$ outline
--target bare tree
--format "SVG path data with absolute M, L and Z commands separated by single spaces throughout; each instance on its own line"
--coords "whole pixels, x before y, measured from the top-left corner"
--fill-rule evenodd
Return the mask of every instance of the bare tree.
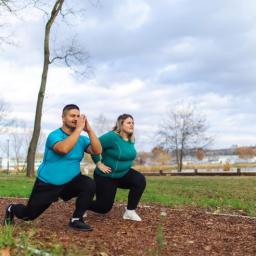
M 5 11 L 7 11 L 12 13 L 16 13 L 16 12 L 21 10 L 25 8 L 32 3 L 32 0 L 0 0 L 0 8 Z
M 19 169 L 21 161 L 21 160 L 24 161 L 29 145 L 32 135 L 32 129 L 28 129 L 25 123 L 25 122 L 17 120 L 12 120 L 11 125 L 6 126 L 5 129 L 5 137 L 4 139 L 8 141 L 8 145 L 7 147 L 7 143 L 1 143 L 0 145 L 0 149 L 4 154 L 4 155 L 8 154 L 5 152 L 9 151 L 10 155 L 15 159 L 17 170 L 21 170 Z M 40 154 L 39 150 L 41 149 L 45 141 L 45 134 L 41 131 L 39 138 L 37 150 L 36 154 Z M 22 172 L 26 166 L 27 165 L 23 165 Z
M 5 112 L 7 111 L 6 104 L 1 98 L 0 101 L 0 126 L 3 124 L 5 117 L 7 113 Z
M 32 129 L 28 129 L 24 121 L 14 120 L 9 132 L 10 144 L 10 148 L 13 153 L 15 159 L 18 172 L 21 160 L 25 160 L 24 159 L 28 150 L 29 144 L 30 139 L 31 141 L 32 133 Z M 44 133 L 41 132 L 39 138 L 37 150 L 38 149 L 42 147 L 45 136 Z M 23 165 L 22 171 L 25 169 L 26 165 Z
M 98 135 L 103 135 L 101 134 L 108 132 L 106 131 L 112 130 L 110 129 L 114 126 L 112 121 L 102 114 L 99 115 L 99 116 L 94 119 L 93 125 L 95 130 Z
M 186 150 L 197 147 L 204 148 L 212 142 L 212 138 L 206 135 L 207 127 L 206 118 L 202 115 L 197 112 L 195 107 L 191 105 L 186 105 L 181 103 L 174 109 L 169 109 L 166 115 L 164 121 L 160 125 L 159 129 L 158 134 L 160 141 L 160 146 L 164 147 L 167 151 L 174 151 L 175 154 L 178 171 L 181 172 L 183 167 L 183 158 Z
M 0 7 L 2 7 L 6 9 L 11 12 L 12 10 L 12 9 L 11 5 L 13 1 L 7 0 L 0 0 Z
M 28 149 L 27 160 L 27 176 L 34 176 L 35 171 L 34 168 L 36 149 L 41 128 L 41 121 L 43 104 L 46 88 L 48 73 L 49 65 L 57 61 L 62 61 L 69 67 L 80 66 L 85 63 L 87 63 L 88 58 L 88 54 L 87 54 L 78 48 L 74 40 L 72 40 L 71 45 L 65 49 L 55 50 L 56 55 L 51 57 L 50 50 L 50 36 L 52 28 L 56 20 L 59 15 L 64 18 L 69 13 L 73 13 L 72 9 L 63 10 L 63 7 L 65 0 L 55 0 L 45 27 L 44 42 L 44 61 L 42 74 L 40 87 L 38 95 L 36 109 L 34 125 L 33 133 L 31 141 Z M 82 75 L 86 75 L 87 65 L 84 71 L 78 72 Z M 41 0 L 35 0 L 36 6 Z
M 6 168 L 7 174 L 9 174 L 10 166 L 10 141 L 9 137 L 6 137 L 4 141 L 3 139 L 0 144 L 0 149 L 2 152 L 7 161 L 6 164 L 7 164 Z
M 23 10 L 24 9 L 29 5 L 30 5 L 32 0 L 0 0 L 0 17 L 7 13 L 7 14 L 11 14 L 10 13 L 15 17 L 17 18 L 19 16 L 18 13 L 18 12 Z M 8 31 L 10 30 L 10 24 L 7 23 L 2 21 L 4 18 L 1 20 L 0 27 L 0 32 L 1 30 L 0 39 L 0 45 L 5 44 L 11 45 L 15 45 L 14 41 L 11 39 L 14 37 L 12 32 Z
M 10 123 L 11 125 L 12 120 L 7 119 L 8 112 L 10 111 L 10 108 L 8 104 L 2 99 L 0 99 L 0 134 L 4 132 L 5 132 L 6 128 Z
M 38 141 L 37 146 L 36 155 L 41 154 L 41 153 L 44 148 L 46 138 L 46 134 L 41 130 L 40 132 Z M 26 148 L 26 151 L 27 153 L 30 143 L 33 133 L 33 129 L 29 128 L 28 130 L 26 127 L 26 132 L 24 136 L 24 140 Z
M 16 131 L 14 131 L 10 133 L 10 146 L 14 154 L 14 156 L 16 163 L 16 168 L 19 172 L 20 168 L 20 165 L 21 159 L 25 158 L 24 157 L 24 145 L 25 147 L 24 140 L 24 134 L 19 133 Z M 25 168 L 24 164 L 22 170 L 24 170 L 24 166 Z

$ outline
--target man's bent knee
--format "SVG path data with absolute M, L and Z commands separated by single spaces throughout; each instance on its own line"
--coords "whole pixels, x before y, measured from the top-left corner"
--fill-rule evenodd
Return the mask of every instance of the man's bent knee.
M 105 214 L 109 212 L 112 208 L 112 204 L 111 207 L 109 204 L 108 206 L 104 206 L 100 209 L 100 213 Z
M 92 208 L 96 209 L 94 208 L 98 209 L 95 211 L 98 213 L 105 214 L 107 213 L 112 209 L 113 205 L 114 202 L 109 202 L 103 201 L 99 200 L 101 201 L 97 201 L 95 202 L 94 200 L 94 207 Z
M 86 176 L 81 176 L 81 183 L 79 185 L 81 186 L 78 186 L 82 189 L 80 190 L 87 191 L 88 191 L 92 193 L 95 193 L 96 187 L 94 180 Z

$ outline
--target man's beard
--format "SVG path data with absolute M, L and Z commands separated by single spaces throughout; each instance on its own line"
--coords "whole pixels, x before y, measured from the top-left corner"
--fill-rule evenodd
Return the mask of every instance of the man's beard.
M 66 128 L 67 128 L 71 131 L 74 131 L 76 127 L 76 123 L 75 124 L 74 123 L 75 127 L 71 126 L 67 124 L 65 124 Z

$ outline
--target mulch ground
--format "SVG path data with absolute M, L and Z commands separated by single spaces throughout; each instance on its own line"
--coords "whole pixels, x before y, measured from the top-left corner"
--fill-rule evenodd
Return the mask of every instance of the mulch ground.
M 91 232 L 81 232 L 70 229 L 67 224 L 74 208 L 74 201 L 70 201 L 66 203 L 60 201 L 55 203 L 44 213 L 36 220 L 32 222 L 25 222 L 15 219 L 15 229 L 29 230 L 33 229 L 36 230 L 36 239 L 47 242 L 55 234 L 61 244 L 66 248 L 74 245 L 78 248 L 88 248 L 88 255 L 110 256 L 143 255 L 220 255 L 235 255 L 239 256 L 252 255 L 256 256 L 256 219 L 243 217 L 229 216 L 220 216 L 206 213 L 204 209 L 195 209 L 191 208 L 179 209 L 168 208 L 156 205 L 145 206 L 141 206 L 136 210 L 143 219 L 143 222 L 135 222 L 121 219 L 124 209 L 124 205 L 116 204 L 108 214 L 104 215 L 98 215 L 89 211 L 86 220 L 95 230 Z M 1 210 L 0 217 L 3 218 L 4 210 L 7 204 L 12 202 L 25 202 L 25 200 L 17 199 L 0 199 L 0 204 Z

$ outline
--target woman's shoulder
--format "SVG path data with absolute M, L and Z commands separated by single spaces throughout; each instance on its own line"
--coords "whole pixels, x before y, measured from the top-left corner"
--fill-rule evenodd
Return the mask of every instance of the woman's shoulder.
M 103 134 L 102 136 L 109 137 L 115 137 L 117 135 L 116 132 L 115 132 L 111 130 L 112 131 L 109 131 Z
M 100 136 L 100 139 L 105 140 L 115 140 L 117 138 L 117 134 L 113 131 L 109 131 L 104 134 Z

